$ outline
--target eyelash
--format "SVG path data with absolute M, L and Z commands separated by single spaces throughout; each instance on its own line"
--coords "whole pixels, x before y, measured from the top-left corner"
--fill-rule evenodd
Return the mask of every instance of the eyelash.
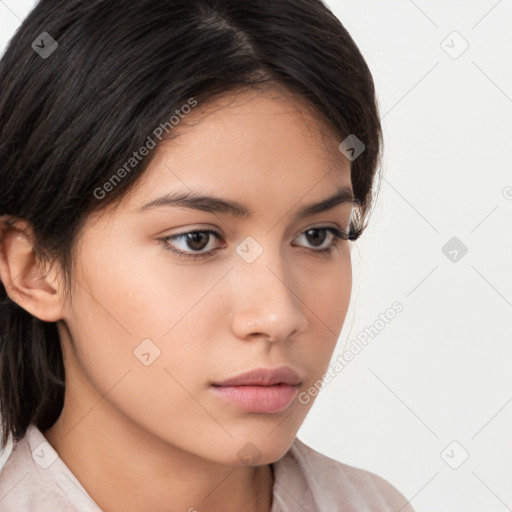
M 211 253 L 216 251 L 217 249 L 202 253 L 189 253 L 174 248 L 168 244 L 168 241 L 173 240 L 178 240 L 185 237 L 190 234 L 201 233 L 207 233 L 214 236 L 220 241 L 221 237 L 217 232 L 210 229 L 204 229 L 180 233 L 159 239 L 159 241 L 163 244 L 165 249 L 177 255 L 182 258 L 195 260 L 207 258 Z M 329 247 L 319 250 L 312 249 L 312 253 L 316 253 L 322 256 L 331 256 L 342 240 L 348 240 L 349 236 L 346 232 L 334 227 L 314 227 L 306 230 L 301 235 L 306 233 L 311 230 L 328 231 L 333 235 L 332 243 Z

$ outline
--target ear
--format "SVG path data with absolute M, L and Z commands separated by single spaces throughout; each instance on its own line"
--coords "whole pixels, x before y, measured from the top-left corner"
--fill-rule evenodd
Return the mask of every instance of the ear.
M 55 322 L 63 318 L 63 299 L 58 290 L 57 275 L 52 272 L 45 273 L 36 260 L 34 249 L 34 237 L 32 228 L 28 222 L 3 215 L 0 219 L 0 277 L 9 297 L 21 307 L 34 316 L 46 322 Z

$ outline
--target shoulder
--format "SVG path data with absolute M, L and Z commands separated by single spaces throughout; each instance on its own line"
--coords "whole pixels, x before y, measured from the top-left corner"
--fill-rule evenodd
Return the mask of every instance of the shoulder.
M 7 512 L 46 512 L 50 509 L 54 512 L 73 512 L 74 509 L 56 477 L 56 472 L 62 472 L 63 466 L 57 462 L 58 457 L 41 433 L 34 425 L 30 425 L 25 436 L 17 442 L 12 442 L 1 455 L 0 476 L 0 510 Z
M 315 510 L 323 510 L 351 512 L 415 512 L 407 499 L 391 484 L 379 476 L 369 471 L 348 465 L 320 453 L 296 438 L 283 458 L 274 465 L 274 469 L 276 482 L 284 487 L 290 487 L 300 494 L 300 501 L 309 501 Z M 282 511 L 288 510 L 283 506 Z M 276 512 L 282 509 L 276 508 Z

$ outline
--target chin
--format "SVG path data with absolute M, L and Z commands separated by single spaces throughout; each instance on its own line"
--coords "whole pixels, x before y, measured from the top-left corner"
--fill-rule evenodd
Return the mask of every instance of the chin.
M 239 437 L 233 440 L 232 445 L 234 445 L 235 457 L 230 457 L 226 460 L 226 454 L 232 450 L 228 449 L 222 449 L 222 454 L 226 464 L 234 466 L 256 466 L 267 465 L 277 461 L 285 455 L 296 436 L 288 434 L 279 436 L 274 432 L 269 435 L 268 430 L 259 435 L 247 436 L 243 439 Z

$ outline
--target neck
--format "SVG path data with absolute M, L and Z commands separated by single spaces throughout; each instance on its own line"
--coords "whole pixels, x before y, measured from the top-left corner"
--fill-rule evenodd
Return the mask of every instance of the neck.
M 93 412 L 78 422 L 62 409 L 63 413 L 52 427 L 43 433 L 49 442 L 96 503 L 105 512 L 121 510 L 128 512 L 167 512 L 174 511 L 227 512 L 243 510 L 249 512 L 270 512 L 274 479 L 272 467 L 268 465 L 249 467 L 227 466 L 207 460 L 168 444 L 135 426 L 130 424 L 105 427 Z

